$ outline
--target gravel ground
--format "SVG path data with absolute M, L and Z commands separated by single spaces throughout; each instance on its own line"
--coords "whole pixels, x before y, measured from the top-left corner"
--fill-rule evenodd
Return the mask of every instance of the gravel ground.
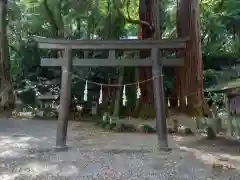
M 239 180 L 240 177 L 238 168 L 225 170 L 214 168 L 210 165 L 206 165 L 203 161 L 195 157 L 196 153 L 183 148 L 179 149 L 172 137 L 169 137 L 170 146 L 173 148 L 173 152 L 157 152 L 156 145 L 157 140 L 156 135 L 140 134 L 123 134 L 105 133 L 95 129 L 90 125 L 85 123 L 69 122 L 68 141 L 69 149 L 65 152 L 54 152 L 52 147 L 55 145 L 56 121 L 24 120 L 12 120 L 0 119 L 0 180 L 23 180 L 34 179 L 43 180 L 47 179 L 52 180 L 68 180 L 78 179 L 85 180 L 143 180 L 192 180 Z

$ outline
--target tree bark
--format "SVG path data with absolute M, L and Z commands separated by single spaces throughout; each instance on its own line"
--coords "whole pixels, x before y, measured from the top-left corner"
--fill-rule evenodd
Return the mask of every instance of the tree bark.
M 152 0 L 149 0 L 148 2 L 145 0 L 140 0 L 139 7 L 139 14 L 140 20 L 142 20 L 147 22 L 150 24 L 152 24 L 153 20 L 152 13 L 152 8 L 151 4 Z M 150 93 L 150 90 L 152 86 L 151 82 L 143 85 L 142 86 L 141 88 L 142 94 L 141 104 L 148 104 L 153 98 L 152 93 Z M 142 40 L 146 39 L 151 38 L 153 34 L 151 29 L 150 29 L 146 26 L 142 24 L 141 26 L 140 35 L 140 39 Z M 151 73 L 151 68 L 145 67 L 141 67 L 140 70 L 140 78 L 139 76 L 140 81 L 150 78 L 152 74 Z M 144 58 L 149 57 L 150 53 L 150 51 L 148 50 L 141 50 L 140 53 L 140 58 Z
M 1 94 L 0 92 L 1 104 L 1 108 L 13 108 L 15 99 L 14 97 L 12 84 L 10 68 L 10 64 L 9 49 L 7 35 L 7 0 L 0 0 L 0 48 L 0 88 Z
M 181 107 L 185 106 L 185 98 L 187 95 L 188 101 L 188 105 L 191 107 L 202 106 L 203 100 L 203 72 L 202 53 L 201 49 L 200 26 L 200 19 L 199 4 L 199 0 L 180 0 L 177 13 L 177 33 L 178 37 L 189 37 L 190 40 L 187 43 L 186 53 L 181 55 L 185 55 L 184 67 L 176 68 L 176 96 L 180 98 Z
M 160 35 L 161 33 L 159 32 L 155 33 L 155 30 L 160 28 L 154 26 L 153 1 L 154 0 L 140 0 L 139 7 L 139 16 L 141 21 L 144 21 L 149 23 L 153 28 L 148 28 L 150 27 L 143 24 L 141 26 L 140 35 L 140 39 L 145 40 L 143 39 L 148 39 L 153 37 L 154 33 L 157 34 L 159 33 L 159 35 L 158 35 L 161 39 Z M 145 83 L 147 84 L 142 85 L 141 89 L 142 93 L 141 104 L 153 104 L 153 94 L 151 88 L 152 90 L 152 82 Z M 148 67 L 141 67 L 140 70 L 140 78 L 139 76 L 140 81 L 142 81 L 148 79 L 152 77 L 152 69 Z M 148 50 L 141 50 L 140 53 L 140 58 L 145 58 L 150 56 L 150 51 Z
M 115 97 L 114 106 L 113 116 L 117 118 L 119 118 L 121 103 L 120 101 L 121 99 L 121 95 L 122 87 L 119 87 L 116 91 Z M 119 73 L 118 80 L 117 84 L 122 84 L 124 77 L 124 67 L 120 68 L 119 69 Z

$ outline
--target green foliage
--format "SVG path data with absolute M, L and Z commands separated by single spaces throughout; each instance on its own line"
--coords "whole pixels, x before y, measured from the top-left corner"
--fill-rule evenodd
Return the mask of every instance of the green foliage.
M 35 91 L 32 89 L 28 89 L 20 93 L 19 98 L 22 100 L 23 104 L 34 104 L 36 102 L 36 98 Z
M 121 121 L 118 121 L 118 119 L 112 119 L 112 121 L 110 121 L 110 117 L 105 115 L 104 120 L 100 118 L 99 118 L 95 120 L 95 124 L 99 126 L 104 129 L 116 132 L 133 132 L 137 131 L 137 129 L 134 125 L 134 124 L 129 123 L 125 123 Z
M 152 126 L 145 124 L 141 124 L 138 129 L 139 132 L 146 133 L 156 133 L 156 128 L 155 130 Z
M 132 124 L 128 123 L 117 123 L 115 127 L 112 129 L 116 132 L 136 132 L 137 131 L 136 127 Z
M 212 140 L 210 139 L 215 139 L 216 138 L 216 134 L 213 129 L 213 128 L 209 126 L 210 127 L 207 127 L 206 131 L 207 135 L 207 139 Z
M 139 18 L 138 6 L 139 2 L 138 0 L 125 1 L 107 0 L 102 1 L 98 0 L 79 1 L 59 0 L 20 0 L 16 1 L 9 1 L 8 23 L 8 35 L 10 46 L 11 65 L 13 78 L 19 88 L 22 79 L 30 79 L 30 73 L 37 77 L 42 76 L 48 79 L 60 78 L 60 71 L 56 68 L 53 69 L 40 67 L 40 56 L 54 56 L 54 53 L 39 51 L 36 45 L 31 39 L 33 35 L 48 37 L 53 37 L 77 39 L 117 39 L 128 36 L 138 36 L 139 29 L 139 25 L 127 23 L 124 17 L 119 16 L 114 4 L 115 2 L 120 10 L 125 16 L 135 20 Z M 238 76 L 236 71 L 230 69 L 223 71 L 223 67 L 228 67 L 234 65 L 240 54 L 240 27 L 240 12 L 239 8 L 240 4 L 240 0 L 201 0 L 201 39 L 204 58 L 204 87 L 206 87 L 236 78 Z M 161 20 L 160 24 L 164 38 L 176 37 L 176 16 L 177 0 L 166 0 L 161 3 Z M 115 82 L 118 76 L 116 68 L 82 68 L 75 72 L 81 77 L 101 82 L 108 83 L 108 77 Z M 171 95 L 173 90 L 174 72 L 173 70 L 164 69 L 165 79 L 164 85 L 167 96 Z M 73 84 L 73 94 L 80 100 L 82 100 L 84 82 L 80 81 L 77 77 L 74 77 Z M 139 110 L 139 117 L 144 119 L 155 117 L 155 112 L 153 108 L 146 105 Z M 128 109 L 133 108 L 136 102 L 135 87 L 128 89 Z M 135 81 L 134 68 L 126 68 L 124 79 L 125 83 Z M 98 96 L 99 92 L 99 87 L 92 87 L 93 91 L 89 93 L 92 96 Z M 106 53 L 93 54 L 89 52 L 89 56 L 100 57 L 106 57 Z M 126 108 L 121 108 L 121 114 L 127 115 L 132 113 L 132 109 L 125 112 Z M 83 52 L 78 51 L 77 54 L 82 56 Z M 191 110 L 195 112 L 199 110 Z
M 232 42 L 232 47 L 231 45 L 232 49 L 232 53 L 236 56 L 234 57 L 240 57 L 240 39 L 238 39 Z
M 140 119 L 150 119 L 155 118 L 155 110 L 151 105 L 145 104 L 141 106 L 139 111 L 138 116 Z

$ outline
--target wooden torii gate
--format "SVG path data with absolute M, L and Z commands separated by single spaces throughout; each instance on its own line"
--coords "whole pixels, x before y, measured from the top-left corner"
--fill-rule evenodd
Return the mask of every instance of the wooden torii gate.
M 186 43 L 187 39 L 176 39 L 154 40 L 122 40 L 114 41 L 92 40 L 72 40 L 52 39 L 39 37 L 35 37 L 36 40 L 40 49 L 45 49 L 60 50 L 64 51 L 63 58 L 41 58 L 41 66 L 62 66 L 62 72 L 61 89 L 60 98 L 60 109 L 58 119 L 58 123 L 56 139 L 56 148 L 66 148 L 67 131 L 69 112 L 69 108 L 71 97 L 71 83 L 72 79 L 71 74 L 72 70 L 72 66 L 76 66 L 89 67 L 93 66 L 97 67 L 101 66 L 105 67 L 116 66 L 139 67 L 145 66 L 152 67 L 152 73 L 155 78 L 153 80 L 153 85 L 156 113 L 156 123 L 159 147 L 159 149 L 165 150 L 169 150 L 167 136 L 167 131 L 165 109 L 165 104 L 163 82 L 162 66 L 181 66 L 184 64 L 184 60 L 179 58 L 162 58 L 160 50 L 182 50 L 186 48 Z M 85 59 L 87 58 L 80 59 L 72 56 L 72 50 L 76 49 L 83 50 L 109 50 L 109 57 L 105 59 Z M 143 59 L 118 59 L 115 54 L 115 50 L 142 50 L 144 49 L 151 49 L 151 57 Z

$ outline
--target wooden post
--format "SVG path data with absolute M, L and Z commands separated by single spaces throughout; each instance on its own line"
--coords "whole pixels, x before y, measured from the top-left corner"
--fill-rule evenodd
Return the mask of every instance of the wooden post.
M 64 54 L 64 60 L 65 58 L 64 64 L 62 67 L 62 78 L 61 83 L 60 102 L 60 106 L 58 120 L 57 134 L 56 141 L 56 147 L 59 148 L 65 148 L 66 146 L 67 130 L 68 124 L 68 120 L 70 108 L 71 98 L 71 90 L 72 74 L 71 76 L 72 70 L 72 49 L 70 49 L 66 48 Z
M 155 104 L 156 114 L 156 125 L 158 138 L 159 148 L 161 150 L 168 151 L 171 149 L 168 147 L 167 132 L 166 117 L 165 112 L 165 108 L 164 91 L 163 82 L 162 63 L 159 55 L 160 53 L 158 48 L 152 48 L 151 52 L 151 56 L 153 64 L 152 69 L 152 73 L 154 78 L 153 81 L 153 87 Z

